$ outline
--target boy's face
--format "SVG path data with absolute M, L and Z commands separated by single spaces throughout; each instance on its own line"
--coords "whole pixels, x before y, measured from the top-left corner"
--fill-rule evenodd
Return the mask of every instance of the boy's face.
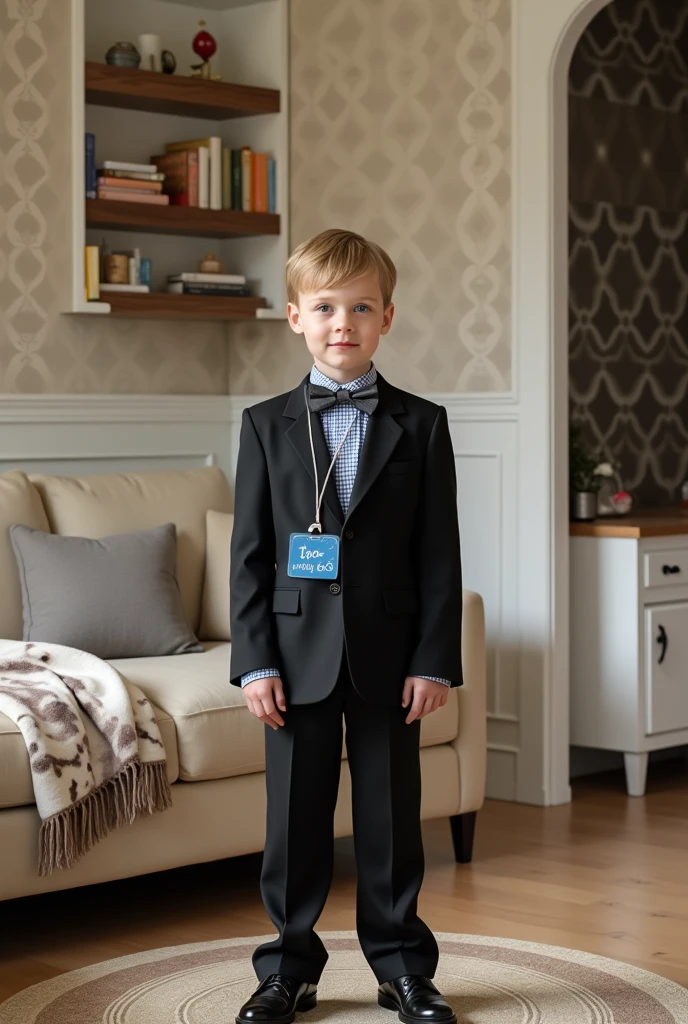
M 295 333 L 304 334 L 307 346 L 318 369 L 331 379 L 343 384 L 367 372 L 381 336 L 389 332 L 395 307 L 390 303 L 385 309 L 377 273 L 370 271 L 343 285 L 299 294 L 298 303 L 289 303 L 287 311 L 290 324 Z

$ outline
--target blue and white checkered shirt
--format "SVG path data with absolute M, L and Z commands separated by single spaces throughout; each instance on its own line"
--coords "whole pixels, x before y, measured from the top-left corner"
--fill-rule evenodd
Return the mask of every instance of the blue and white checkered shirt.
M 347 514 L 370 414 L 365 413 L 350 402 L 334 404 L 320 413 L 326 443 L 332 458 L 348 427 L 353 423 L 335 464 L 334 470 L 336 487 L 342 511 Z M 342 388 L 351 391 L 374 384 L 377 379 L 377 371 L 372 363 L 370 370 L 365 374 L 348 383 L 339 384 L 324 375 L 314 365 L 310 375 L 311 383 L 336 391 Z M 242 676 L 242 687 L 257 679 L 281 675 L 277 669 L 269 668 L 252 671 Z M 429 680 L 451 685 L 448 680 L 427 676 L 420 676 Z

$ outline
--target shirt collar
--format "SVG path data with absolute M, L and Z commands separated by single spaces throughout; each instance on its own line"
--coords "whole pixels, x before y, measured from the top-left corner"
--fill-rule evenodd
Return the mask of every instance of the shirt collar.
M 377 372 L 375 366 L 371 363 L 371 368 L 363 375 L 352 381 L 345 384 L 340 384 L 332 380 L 323 374 L 314 366 L 311 368 L 310 380 L 313 384 L 327 388 L 333 391 L 344 389 L 351 391 L 374 384 L 377 379 Z

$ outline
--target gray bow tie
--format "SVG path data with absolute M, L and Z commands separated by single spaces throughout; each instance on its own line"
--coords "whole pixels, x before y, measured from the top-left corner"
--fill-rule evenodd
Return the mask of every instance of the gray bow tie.
M 353 403 L 355 407 L 368 414 L 372 414 L 378 405 L 379 397 L 377 383 L 351 391 L 343 388 L 336 391 L 310 383 L 308 383 L 308 404 L 311 411 L 320 412 L 339 403 Z

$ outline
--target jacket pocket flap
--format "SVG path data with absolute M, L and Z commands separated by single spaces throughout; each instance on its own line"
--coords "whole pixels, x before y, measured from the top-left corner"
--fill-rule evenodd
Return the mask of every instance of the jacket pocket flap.
M 273 613 L 298 614 L 300 607 L 300 589 L 274 589 L 273 594 Z
M 417 604 L 415 592 L 411 589 L 389 589 L 383 591 L 384 599 L 387 612 L 394 614 L 411 614 L 415 612 L 417 608 Z

